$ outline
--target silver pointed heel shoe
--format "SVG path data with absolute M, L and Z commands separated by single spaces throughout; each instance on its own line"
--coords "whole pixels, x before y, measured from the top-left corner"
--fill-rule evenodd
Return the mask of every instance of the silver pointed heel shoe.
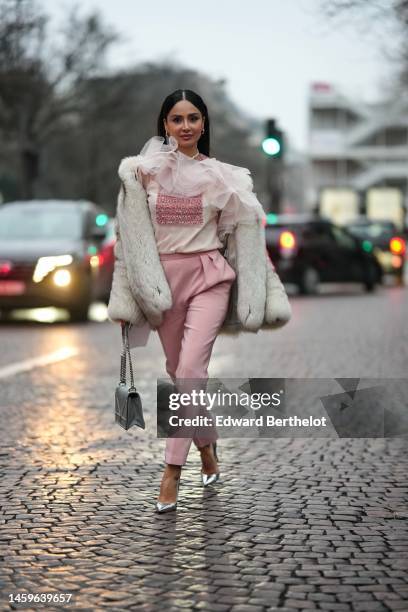
M 205 474 L 201 471 L 202 485 L 205 487 L 209 485 L 213 484 L 219 480 L 220 476 L 220 472 L 218 472 L 211 474 Z M 219 462 L 216 450 L 217 445 L 215 441 L 212 445 L 215 459 Z
M 177 506 L 178 496 L 180 483 L 180 479 L 179 477 L 177 484 L 176 496 L 176 500 L 177 501 L 168 503 L 164 502 L 161 502 L 157 501 L 156 504 L 156 512 L 159 513 L 163 513 L 168 512 L 174 510 L 176 510 Z
M 216 473 L 210 474 L 210 475 L 202 473 L 201 475 L 202 477 L 202 483 L 204 487 L 213 484 L 219 480 L 220 476 L 220 471 Z

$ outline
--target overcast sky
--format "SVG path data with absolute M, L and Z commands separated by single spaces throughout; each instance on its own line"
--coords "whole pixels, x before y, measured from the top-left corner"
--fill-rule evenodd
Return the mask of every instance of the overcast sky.
M 336 85 L 345 93 L 364 101 L 374 101 L 381 95 L 387 68 L 377 44 L 352 27 L 340 27 L 332 24 L 319 12 L 320 0 L 252 0 L 242 3 L 231 0 L 152 0 L 81 0 L 81 13 L 97 7 L 109 24 L 125 36 L 125 40 L 110 56 L 110 65 L 121 67 L 133 62 L 161 59 L 170 55 L 186 66 L 203 71 L 212 78 L 226 78 L 228 94 L 244 111 L 257 118 L 276 117 L 297 148 L 305 151 L 307 143 L 307 101 L 309 85 L 311 81 L 326 81 Z M 42 0 L 42 4 L 57 23 L 64 16 L 66 8 L 76 4 L 68 0 Z

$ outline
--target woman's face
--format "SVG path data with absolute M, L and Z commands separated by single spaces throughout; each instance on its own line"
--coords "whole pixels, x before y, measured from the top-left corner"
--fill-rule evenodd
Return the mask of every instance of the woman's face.
M 199 109 L 190 102 L 186 100 L 181 100 L 175 104 L 168 114 L 164 122 L 165 128 L 169 136 L 173 136 L 177 140 L 179 149 L 192 150 L 196 150 L 198 141 L 202 135 L 202 131 L 204 127 L 204 118 Z

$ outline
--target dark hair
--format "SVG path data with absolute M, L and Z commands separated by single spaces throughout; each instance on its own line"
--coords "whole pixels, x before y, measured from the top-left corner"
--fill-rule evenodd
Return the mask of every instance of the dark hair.
M 166 97 L 163 103 L 158 117 L 157 126 L 157 131 L 159 136 L 165 137 L 164 119 L 167 119 L 168 114 L 176 103 L 182 100 L 186 100 L 190 102 L 199 109 L 204 118 L 204 132 L 198 141 L 197 146 L 198 150 L 204 155 L 209 156 L 210 148 L 210 122 L 207 107 L 202 98 L 198 94 L 191 90 L 187 89 L 178 89 Z

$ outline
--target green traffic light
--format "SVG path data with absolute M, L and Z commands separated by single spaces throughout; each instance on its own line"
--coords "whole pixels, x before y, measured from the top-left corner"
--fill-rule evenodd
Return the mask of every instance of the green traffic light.
M 266 220 L 268 225 L 271 225 L 276 223 L 277 221 L 277 215 L 274 213 L 268 213 L 266 216 Z
M 97 226 L 105 226 L 108 220 L 108 216 L 105 214 L 98 214 L 96 217 L 95 222 Z
M 364 250 L 367 252 L 371 252 L 373 249 L 373 244 L 368 240 L 364 240 L 362 243 L 363 250 Z
M 281 151 L 281 144 L 277 138 L 271 137 L 267 137 L 269 138 L 265 138 L 262 142 L 262 148 L 265 153 L 270 156 L 277 156 Z

